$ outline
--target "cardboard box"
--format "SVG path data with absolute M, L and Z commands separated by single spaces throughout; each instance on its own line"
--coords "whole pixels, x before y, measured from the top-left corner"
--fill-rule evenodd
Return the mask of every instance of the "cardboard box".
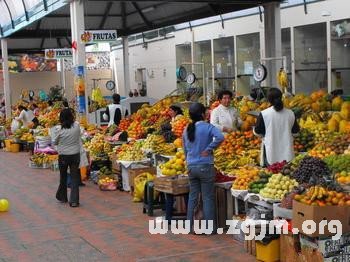
M 298 244 L 298 237 L 290 233 L 288 234 L 281 234 L 280 237 L 280 261 L 283 262 L 294 262 L 299 260 L 299 250 L 300 248 Z
M 320 228 L 319 226 L 321 221 L 326 220 L 328 223 L 332 220 L 339 220 L 342 225 L 342 230 L 343 234 L 350 232 L 350 206 L 323 206 L 325 207 L 307 205 L 294 200 L 293 203 L 293 228 L 297 228 L 300 233 L 314 237 L 335 235 L 328 231 L 328 226 L 324 226 L 324 232 L 322 235 L 319 230 Z M 307 220 L 313 220 L 316 224 L 316 230 L 313 234 L 308 234 L 302 230 L 302 224 Z
M 338 253 L 340 252 L 345 253 L 350 253 L 350 235 L 344 235 L 338 240 L 334 240 L 333 241 L 331 237 L 323 238 L 312 238 L 302 235 L 300 235 L 300 243 L 302 248 L 307 247 L 312 248 L 316 250 L 321 253 L 324 257 L 328 257 Z

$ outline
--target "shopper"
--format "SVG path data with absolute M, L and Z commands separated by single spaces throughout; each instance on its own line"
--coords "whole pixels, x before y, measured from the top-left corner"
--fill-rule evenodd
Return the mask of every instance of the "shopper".
M 204 220 L 210 220 L 214 221 L 215 216 L 214 185 L 215 175 L 213 157 L 213 150 L 218 147 L 224 138 L 222 133 L 214 126 L 204 121 L 205 117 L 205 108 L 203 104 L 199 103 L 195 103 L 190 106 L 189 111 L 190 117 L 192 121 L 187 127 L 183 135 L 183 143 L 187 164 L 187 168 L 189 172 L 190 187 L 187 217 L 190 221 L 191 229 L 192 231 L 194 211 L 198 203 L 198 197 L 200 192 L 203 200 L 203 206 Z
M 113 94 L 112 99 L 113 97 L 113 103 L 107 106 L 105 113 L 103 114 L 103 118 L 105 121 L 109 121 L 108 126 L 108 127 L 114 124 L 118 126 L 120 122 L 120 120 L 126 116 L 128 114 L 124 111 L 126 110 L 120 105 L 120 95 L 118 94 Z
M 67 171 L 69 167 L 71 178 L 71 191 L 69 203 L 71 207 L 79 207 L 79 190 L 80 174 L 79 170 L 80 156 L 80 147 L 81 143 L 80 128 L 80 124 L 74 121 L 74 116 L 70 108 L 66 108 L 61 111 L 59 118 L 61 126 L 55 126 L 55 130 L 53 133 L 53 137 L 52 139 L 54 144 L 57 145 L 57 149 L 59 157 L 60 183 L 56 195 L 56 199 L 64 203 L 68 201 L 67 194 Z
M 293 139 L 293 134 L 297 133 L 300 129 L 295 116 L 292 110 L 284 108 L 282 98 L 282 92 L 276 88 L 271 88 L 269 91 L 267 96 L 268 100 L 272 106 L 262 111 L 258 116 L 256 125 L 254 129 L 254 132 L 262 137 L 261 160 L 261 165 L 265 166 L 270 165 L 276 162 L 280 162 L 284 160 L 289 161 L 294 158 Z
M 218 98 L 220 101 L 220 105 L 214 109 L 211 113 L 210 119 L 210 123 L 212 124 L 225 133 L 229 133 L 233 131 L 235 131 L 241 126 L 242 122 L 242 121 L 239 117 L 238 111 L 230 105 L 232 100 L 233 95 L 231 91 L 227 90 L 223 90 L 218 94 Z
M 19 104 L 18 109 L 20 112 L 19 116 L 14 118 L 16 119 L 14 120 L 21 121 L 22 123 L 24 128 L 25 127 L 31 127 L 36 128 L 39 124 L 39 122 L 32 111 L 21 105 L 20 106 Z

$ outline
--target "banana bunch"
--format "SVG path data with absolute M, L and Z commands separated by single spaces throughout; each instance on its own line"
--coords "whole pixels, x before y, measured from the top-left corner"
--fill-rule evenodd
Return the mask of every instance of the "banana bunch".
M 164 155 L 173 155 L 175 154 L 177 149 L 175 145 L 172 143 L 165 143 L 161 144 L 158 144 L 158 145 L 154 147 L 154 152 L 157 153 Z
M 161 135 L 149 134 L 144 142 L 143 146 L 142 147 L 143 150 L 148 150 L 155 151 L 156 148 L 160 148 L 164 143 L 165 145 L 165 140 L 163 136 Z
M 34 138 L 32 134 L 30 133 L 24 133 L 20 138 L 20 140 L 30 142 L 34 142 Z
M 287 90 L 288 84 L 288 77 L 286 71 L 282 68 L 281 68 L 278 73 L 277 78 L 277 80 L 279 85 L 282 89 L 282 90 L 284 94 Z
M 306 111 L 311 111 L 311 107 L 312 101 L 309 97 L 307 97 L 303 94 L 299 94 L 295 96 L 289 101 L 289 107 L 291 108 L 298 107 L 302 109 L 303 109 L 304 113 Z
M 34 164 L 38 166 L 43 166 L 41 165 L 46 164 L 50 162 L 50 159 L 48 155 L 43 153 L 35 153 L 37 154 L 33 154 L 30 158 L 30 159 Z
M 311 199 L 309 200 L 313 201 L 317 199 L 322 199 L 328 196 L 326 189 L 320 186 L 312 186 L 314 187 L 310 187 L 307 193 L 307 196 Z
M 91 141 L 85 144 L 86 147 L 92 156 L 95 156 L 103 154 L 107 154 L 112 150 L 110 144 L 106 142 L 105 142 L 103 134 L 96 134 L 91 140 Z

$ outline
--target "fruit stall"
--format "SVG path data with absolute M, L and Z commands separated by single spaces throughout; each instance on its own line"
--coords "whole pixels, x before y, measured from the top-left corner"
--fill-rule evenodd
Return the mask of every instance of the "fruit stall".
M 243 123 L 240 130 L 225 135 L 225 141 L 213 152 L 216 171 L 216 184 L 217 226 L 226 227 L 225 219 L 238 221 L 240 226 L 244 221 L 254 221 L 254 227 L 262 227 L 256 222 L 263 220 L 283 219 L 290 230 L 288 234 L 276 237 L 272 235 L 266 237 L 265 241 L 254 241 L 244 240 L 244 233 L 233 236 L 237 241 L 241 241 L 247 251 L 263 261 L 292 261 L 284 256 L 285 252 L 289 252 L 295 261 L 304 261 L 308 257 L 313 257 L 315 261 L 350 261 L 342 260 L 346 255 L 350 256 L 350 227 L 348 223 L 350 214 L 350 102 L 348 97 L 332 96 L 321 89 L 308 96 L 303 94 L 284 97 L 284 105 L 295 112 L 301 129 L 294 139 L 295 158 L 289 162 L 274 163 L 266 168 L 259 166 L 261 139 L 253 134 L 252 128 L 255 124 L 256 119 L 250 112 L 258 112 L 270 107 L 266 101 L 256 102 L 245 98 L 233 98 L 232 105 L 238 109 Z M 189 183 L 181 138 L 186 126 L 190 121 L 187 106 L 183 106 L 184 115 L 172 120 L 169 111 L 169 106 L 176 103 L 180 105 L 185 99 L 180 96 L 169 96 L 152 105 L 143 105 L 137 112 L 122 120 L 119 125 L 106 128 L 82 123 L 84 147 L 89 156 L 90 178 L 100 190 L 108 191 L 119 190 L 130 192 L 135 202 L 142 201 L 144 209 L 164 208 L 164 201 L 157 192 L 181 196 L 189 192 Z M 20 129 L 13 134 L 11 138 L 36 142 L 48 136 L 48 129 L 57 124 L 59 111 L 58 107 L 39 116 L 40 125 L 36 130 Z M 310 234 L 304 231 L 301 225 L 307 218 L 316 221 L 339 219 L 343 225 L 343 234 L 338 242 L 333 243 L 330 237 L 333 233 L 326 230 L 323 234 Z M 46 166 L 44 163 L 55 163 L 55 153 L 37 149 L 30 159 L 34 166 Z M 325 240 L 335 246 L 330 253 L 323 250 Z M 219 101 L 212 101 L 210 111 L 219 105 Z M 299 229 L 300 235 L 292 234 L 292 228 Z M 261 253 L 268 253 L 272 257 L 264 258 Z M 171 129 L 162 128 L 170 123 Z

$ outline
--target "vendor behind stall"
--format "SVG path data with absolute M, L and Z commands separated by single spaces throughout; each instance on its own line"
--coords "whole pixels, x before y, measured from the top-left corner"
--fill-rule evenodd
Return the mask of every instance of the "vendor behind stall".
M 35 129 L 39 124 L 39 123 L 38 119 L 35 116 L 33 112 L 34 111 L 32 111 L 21 105 L 20 106 L 19 104 L 18 109 L 20 112 L 19 116 L 14 118 L 16 119 L 14 120 L 21 121 L 22 121 L 24 127 L 30 127 L 32 122 L 34 126 Z
M 282 160 L 291 161 L 294 157 L 293 134 L 297 133 L 300 129 L 295 116 L 292 110 L 283 107 L 282 92 L 276 88 L 271 88 L 268 93 L 268 100 L 272 106 L 262 111 L 258 116 L 256 125 L 254 129 L 254 132 L 262 137 L 261 160 L 261 165 L 266 166 L 274 163 L 284 161 Z
M 216 127 L 220 130 L 225 133 L 229 133 L 230 132 L 235 131 L 241 126 L 242 122 L 242 120 L 240 119 L 238 111 L 230 105 L 232 100 L 233 95 L 231 91 L 227 90 L 224 90 L 219 93 L 218 98 L 220 101 L 220 105 L 214 109 L 211 113 L 210 119 L 210 123 Z

